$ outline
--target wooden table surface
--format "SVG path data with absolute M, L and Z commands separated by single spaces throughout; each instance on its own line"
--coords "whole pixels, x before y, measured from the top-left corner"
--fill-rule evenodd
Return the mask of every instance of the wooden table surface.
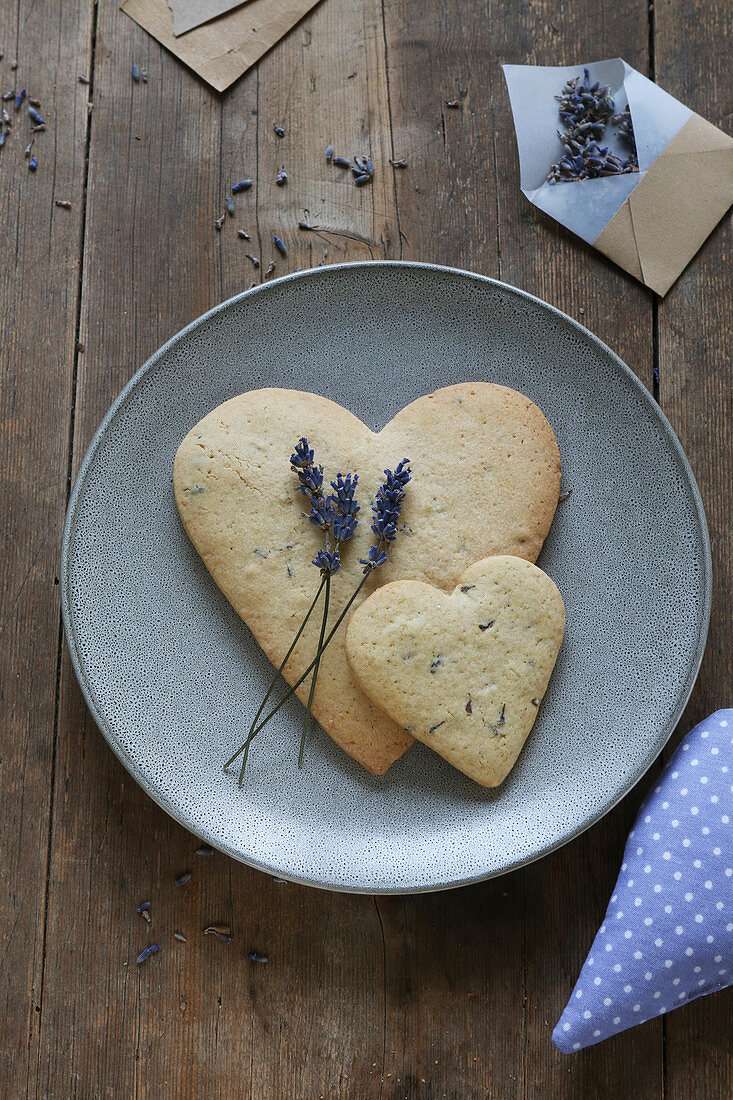
M 731 129 L 730 1 L 487 0 L 326 0 L 225 96 L 214 94 L 118 10 L 113 0 L 8 1 L 0 6 L 0 86 L 26 86 L 41 102 L 47 132 L 36 135 L 37 173 L 29 173 L 23 156 L 25 115 L 0 155 L 0 359 L 2 363 L 2 730 L 0 1093 L 4 1097 L 352 1098 L 356 1100 L 625 1097 L 715 1100 L 733 1095 L 731 991 L 706 998 L 572 1057 L 559 1055 L 549 1037 L 606 908 L 631 820 L 660 763 L 618 807 L 579 839 L 535 865 L 481 885 L 434 895 L 381 898 L 335 894 L 276 882 L 222 856 L 195 857 L 196 840 L 145 796 L 111 753 L 84 707 L 61 634 L 58 580 L 61 531 L 70 484 L 98 422 L 123 385 L 161 343 L 208 308 L 262 279 L 276 231 L 289 243 L 275 273 L 345 260 L 404 258 L 454 265 L 503 279 L 559 306 L 607 342 L 655 393 L 685 446 L 706 502 L 715 568 L 714 606 L 706 659 L 671 749 L 695 722 L 730 701 L 733 673 L 732 556 L 733 352 L 731 345 L 731 228 L 724 220 L 663 302 L 540 214 L 519 193 L 516 150 L 501 62 L 556 64 L 620 55 L 715 124 Z M 372 188 L 356 189 L 323 162 L 328 142 L 349 153 L 369 149 L 377 169 Z M 245 174 L 258 182 L 238 205 L 253 245 L 214 225 L 230 183 Z M 133 960 L 151 935 L 135 908 L 144 897 L 152 900 L 153 932 L 167 947 L 143 968 Z M 229 947 L 200 934 L 211 920 L 232 924 Z M 149 70 L 148 84 L 131 82 L 131 61 Z M 317 235 L 296 229 L 304 216 L 324 227 Z M 195 877 L 177 890 L 173 876 L 188 867 Z M 282 190 L 273 181 L 283 164 L 291 180 Z M 248 962 L 251 948 L 267 954 L 267 965 Z M 406 157 L 408 170 L 390 169 L 389 157 Z M 263 258 L 259 271 L 244 256 L 249 250 Z

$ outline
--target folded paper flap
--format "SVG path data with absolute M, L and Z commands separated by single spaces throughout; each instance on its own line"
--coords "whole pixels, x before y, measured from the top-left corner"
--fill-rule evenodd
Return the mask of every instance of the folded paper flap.
M 635 234 L 630 204 L 628 198 L 610 221 L 594 244 L 595 247 L 636 278 L 643 282 L 643 273 L 639 258 L 639 251 Z
M 317 4 L 320 0 L 252 0 L 222 15 L 213 22 L 197 27 L 177 38 L 173 30 L 173 16 L 167 0 L 123 0 L 122 10 L 218 91 L 224 91 L 271 48 Z
M 699 154 L 733 149 L 733 138 L 696 113 L 692 115 L 688 121 L 664 149 L 661 155 L 666 157 L 690 154 Z
M 640 269 L 643 281 L 661 295 L 665 294 L 728 208 L 733 198 L 733 140 L 697 115 L 693 115 L 644 175 L 629 197 L 594 242 L 595 247 L 637 277 Z
M 202 0 L 167 0 L 173 16 L 173 32 L 175 36 L 179 36 L 230 11 L 243 5 L 247 0 Z

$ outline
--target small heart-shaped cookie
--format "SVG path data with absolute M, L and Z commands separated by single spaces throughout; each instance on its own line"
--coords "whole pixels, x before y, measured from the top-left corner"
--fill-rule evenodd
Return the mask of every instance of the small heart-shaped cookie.
M 413 467 L 397 541 L 390 547 L 389 561 L 369 578 L 359 599 L 366 598 L 376 585 L 407 576 L 450 588 L 470 563 L 494 553 L 513 553 L 533 561 L 539 553 L 556 509 L 560 482 L 560 456 L 551 426 L 530 399 L 502 386 L 478 382 L 450 386 L 411 402 L 377 433 L 339 405 L 315 394 L 275 389 L 252 391 L 227 401 L 202 419 L 181 443 L 174 464 L 173 479 L 176 502 L 185 527 L 211 575 L 276 666 L 280 664 L 316 592 L 320 576 L 310 560 L 324 543 L 320 532 L 302 517 L 304 502 L 288 460 L 299 437 L 306 436 L 329 481 L 339 472 L 358 474 L 359 526 L 354 539 L 343 549 L 341 569 L 331 585 L 331 625 L 363 575 L 358 559 L 366 557 L 372 539 L 370 506 L 387 467 L 392 469 L 406 456 Z M 370 771 L 380 775 L 412 744 L 412 737 L 374 706 L 354 681 L 345 656 L 343 627 L 323 654 L 313 706 L 314 716 L 335 741 Z M 314 615 L 284 671 L 291 685 L 306 670 L 317 647 L 319 623 Z M 297 693 L 307 698 L 308 682 Z
M 418 580 L 400 580 L 379 588 L 352 614 L 345 637 L 348 662 L 363 690 L 385 713 L 467 775 L 486 787 L 500 785 L 512 768 L 531 729 L 551 675 L 563 637 L 565 618 L 563 601 L 553 581 L 533 564 L 514 556 L 495 556 L 475 563 L 462 576 L 458 585 L 450 595 Z

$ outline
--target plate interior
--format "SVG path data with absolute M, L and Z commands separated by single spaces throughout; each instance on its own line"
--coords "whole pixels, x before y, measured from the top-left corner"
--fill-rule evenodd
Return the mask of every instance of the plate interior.
M 330 888 L 371 892 L 403 892 L 450 887 L 504 872 L 557 847 L 598 819 L 636 782 L 662 748 L 681 714 L 699 668 L 709 616 L 710 566 L 707 533 L 700 497 L 680 445 L 649 394 L 611 351 L 566 316 L 525 294 L 478 276 L 424 265 L 373 263 L 321 269 L 277 281 L 234 299 L 206 315 L 165 345 L 138 373 L 109 412 L 90 448 L 72 494 L 64 541 L 62 602 L 70 650 L 83 691 L 103 734 L 144 789 L 183 825 L 233 856 L 284 877 Z M 417 396 L 468 379 L 502 383 L 526 394 L 542 408 L 558 438 L 569 499 L 560 505 L 538 564 L 555 580 L 566 602 L 568 632 L 535 728 L 508 780 L 495 793 L 481 789 L 418 743 L 381 779 L 368 775 L 316 728 L 301 771 L 296 768 L 301 704 L 288 705 L 255 745 L 244 790 L 221 772 L 221 763 L 237 745 L 271 675 L 271 667 L 246 627 L 219 592 L 182 530 L 173 499 L 170 468 L 178 445 L 190 427 L 217 404 L 247 389 L 273 385 L 314 391 L 344 404 L 375 430 Z

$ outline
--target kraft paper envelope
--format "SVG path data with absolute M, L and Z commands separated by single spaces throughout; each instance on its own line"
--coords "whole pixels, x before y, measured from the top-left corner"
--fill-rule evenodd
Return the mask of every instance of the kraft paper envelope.
M 212 20 L 229 11 L 241 6 L 247 0 L 167 0 L 173 15 L 173 32 L 176 37 Z
M 532 203 L 585 240 L 663 297 L 733 203 L 733 139 L 692 111 L 618 58 L 570 67 L 503 66 L 517 135 L 522 190 Z M 567 80 L 582 74 L 584 68 L 590 69 L 591 79 L 609 85 L 617 113 L 630 106 L 640 171 L 611 177 L 550 184 L 546 179 L 550 166 L 564 154 L 559 137 L 558 95 Z M 609 125 L 599 143 L 625 159 L 629 153 L 615 127 Z
M 210 22 L 198 27 L 179 37 L 174 36 L 173 15 L 167 0 L 124 0 L 120 8 L 163 45 L 218 91 L 224 91 L 268 51 L 317 4 L 320 0 L 252 0 Z

